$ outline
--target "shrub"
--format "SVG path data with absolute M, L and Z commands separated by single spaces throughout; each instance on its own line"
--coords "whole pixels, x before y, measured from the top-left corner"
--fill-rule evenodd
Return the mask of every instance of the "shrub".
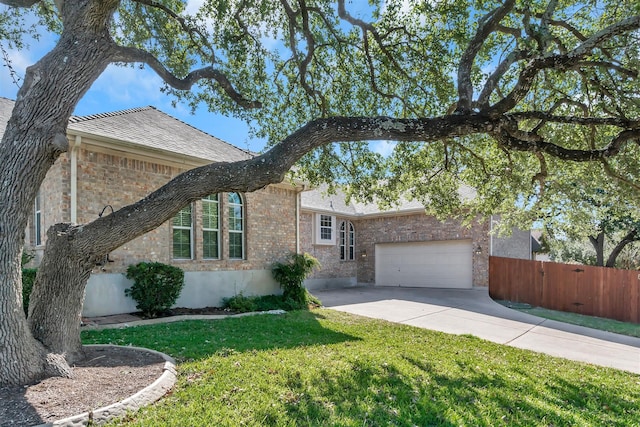
M 175 303 L 179 296 L 184 285 L 184 273 L 180 268 L 156 262 L 150 263 L 142 262 L 134 265 L 130 265 L 127 269 L 126 277 L 133 280 L 134 284 L 129 288 L 125 290 L 125 295 L 133 298 L 137 303 L 136 308 L 140 310 L 144 316 L 153 318 L 166 311 Z
M 233 311 L 238 312 L 251 312 L 257 310 L 256 297 L 250 297 L 244 296 L 241 291 L 240 293 L 232 297 L 228 298 L 223 298 L 222 302 L 223 304 L 223 308 L 227 308 Z
M 302 304 L 293 300 L 290 298 L 285 298 L 281 295 L 249 296 L 251 297 L 244 296 L 241 292 L 237 295 L 229 298 L 223 298 L 223 308 L 242 313 L 259 311 L 282 310 L 288 311 L 302 309 L 307 307 L 307 303 Z M 309 297 L 313 300 L 320 302 L 309 294 Z
M 23 307 L 25 314 L 28 314 L 29 299 L 33 286 L 37 272 L 37 268 L 22 268 L 22 287 L 23 303 Z
M 292 300 L 294 304 L 298 305 L 302 308 L 310 303 L 315 303 L 319 302 L 316 298 L 310 295 L 303 285 L 305 278 L 309 276 L 314 268 L 321 266 L 317 259 L 306 253 L 302 254 L 292 253 L 288 262 L 282 263 L 278 262 L 273 265 L 272 270 L 273 277 L 278 281 L 283 291 L 283 296 L 284 300 Z

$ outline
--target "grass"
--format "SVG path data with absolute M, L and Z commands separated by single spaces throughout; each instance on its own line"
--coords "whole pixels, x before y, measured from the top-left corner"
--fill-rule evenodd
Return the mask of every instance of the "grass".
M 634 337 L 640 337 L 640 324 L 618 321 L 616 320 L 567 312 L 552 310 L 540 307 L 531 307 L 503 301 L 495 301 L 510 308 L 540 317 L 572 324 Z
M 189 321 L 116 330 L 83 331 L 84 343 L 110 343 L 148 347 L 170 354 L 178 360 L 179 380 L 173 392 L 158 403 L 120 421 L 116 425 L 147 426 L 299 426 L 546 426 L 640 426 L 640 376 L 612 369 L 583 364 L 484 341 L 471 336 L 457 336 L 326 310 L 313 310 L 211 321 Z

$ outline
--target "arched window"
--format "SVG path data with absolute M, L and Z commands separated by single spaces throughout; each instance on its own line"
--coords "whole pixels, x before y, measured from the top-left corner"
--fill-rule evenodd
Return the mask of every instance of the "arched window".
M 229 233 L 229 259 L 244 259 L 244 213 L 242 197 L 237 193 L 228 193 L 228 211 Z
M 217 194 L 205 197 L 202 201 L 202 210 L 203 250 L 203 259 L 219 259 L 219 231 L 220 227 L 219 222 L 219 199 Z
M 340 254 L 340 260 L 355 260 L 355 232 L 354 227 L 352 223 L 348 221 L 343 221 L 340 226 L 339 232 Z

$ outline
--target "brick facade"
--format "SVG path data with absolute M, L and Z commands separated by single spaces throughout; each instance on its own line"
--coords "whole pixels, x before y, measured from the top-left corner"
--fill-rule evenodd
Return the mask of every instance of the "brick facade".
M 319 245 L 313 244 L 313 238 L 314 228 L 313 223 L 315 214 L 307 212 L 302 212 L 300 216 L 300 244 L 301 252 L 305 252 L 315 257 L 321 263 L 321 268 L 314 273 L 310 278 L 313 279 L 333 279 L 356 278 L 358 266 L 358 237 L 357 232 L 358 228 L 353 220 L 352 222 L 356 230 L 356 259 L 352 261 L 350 260 L 340 260 L 340 249 L 336 240 L 336 245 Z M 349 221 L 348 218 L 337 216 L 336 221 L 337 225 L 334 229 L 338 230 L 339 224 L 343 221 Z
M 301 250 L 315 256 L 322 263 L 322 269 L 311 276 L 312 280 L 352 277 L 357 284 L 375 284 L 375 245 L 379 243 L 398 243 L 469 239 L 474 249 L 473 260 L 473 286 L 488 286 L 489 226 L 486 221 L 476 221 L 469 227 L 463 226 L 459 221 L 451 219 L 442 222 L 433 217 L 421 213 L 377 215 L 351 218 L 337 216 L 337 224 L 346 219 L 351 221 L 355 227 L 356 253 L 355 261 L 347 262 L 339 260 L 339 245 L 313 245 L 314 212 L 306 211 L 300 215 Z M 479 246 L 481 253 L 476 253 Z
M 228 236 L 227 193 L 220 194 L 220 259 L 203 259 L 202 236 L 202 204 L 199 200 L 192 206 L 193 228 L 193 260 L 174 260 L 172 254 L 172 225 L 170 221 L 114 250 L 108 257 L 112 261 L 96 268 L 95 273 L 123 273 L 128 265 L 143 261 L 155 261 L 176 265 L 186 271 L 268 270 L 273 262 L 284 259 L 287 254 L 296 250 L 296 204 L 297 192 L 292 186 L 273 186 L 248 194 L 243 194 L 245 259 L 241 260 L 230 260 L 228 254 Z M 91 145 L 91 141 L 84 141 L 77 154 L 77 223 L 87 223 L 97 218 L 104 209 L 104 215 L 137 201 L 190 167 L 141 156 L 130 156 L 124 152 Z M 41 188 L 43 244 L 46 240 L 45 231 L 54 223 L 71 221 L 71 178 L 69 154 L 63 154 L 49 172 Z M 33 224 L 29 228 L 31 235 L 29 240 L 33 242 Z

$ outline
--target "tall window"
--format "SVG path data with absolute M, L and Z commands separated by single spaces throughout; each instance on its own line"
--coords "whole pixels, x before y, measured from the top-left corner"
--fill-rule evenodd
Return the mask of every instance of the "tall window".
M 352 223 L 347 221 L 343 221 L 340 226 L 340 260 L 355 260 L 355 234 L 354 227 Z
M 192 259 L 192 209 L 191 205 L 189 205 L 184 208 L 174 217 L 172 227 L 173 225 L 173 259 Z
M 229 232 L 229 259 L 244 259 L 244 225 L 243 204 L 241 196 L 237 193 L 228 193 L 228 210 Z
M 202 200 L 202 216 L 203 238 L 203 258 L 208 259 L 215 259 L 219 258 L 219 201 L 217 193 L 216 195 L 210 195 Z
M 34 217 L 33 221 L 34 229 L 34 236 L 33 243 L 36 247 L 42 245 L 42 227 L 41 204 L 41 198 L 39 190 L 35 198 L 34 207 Z

